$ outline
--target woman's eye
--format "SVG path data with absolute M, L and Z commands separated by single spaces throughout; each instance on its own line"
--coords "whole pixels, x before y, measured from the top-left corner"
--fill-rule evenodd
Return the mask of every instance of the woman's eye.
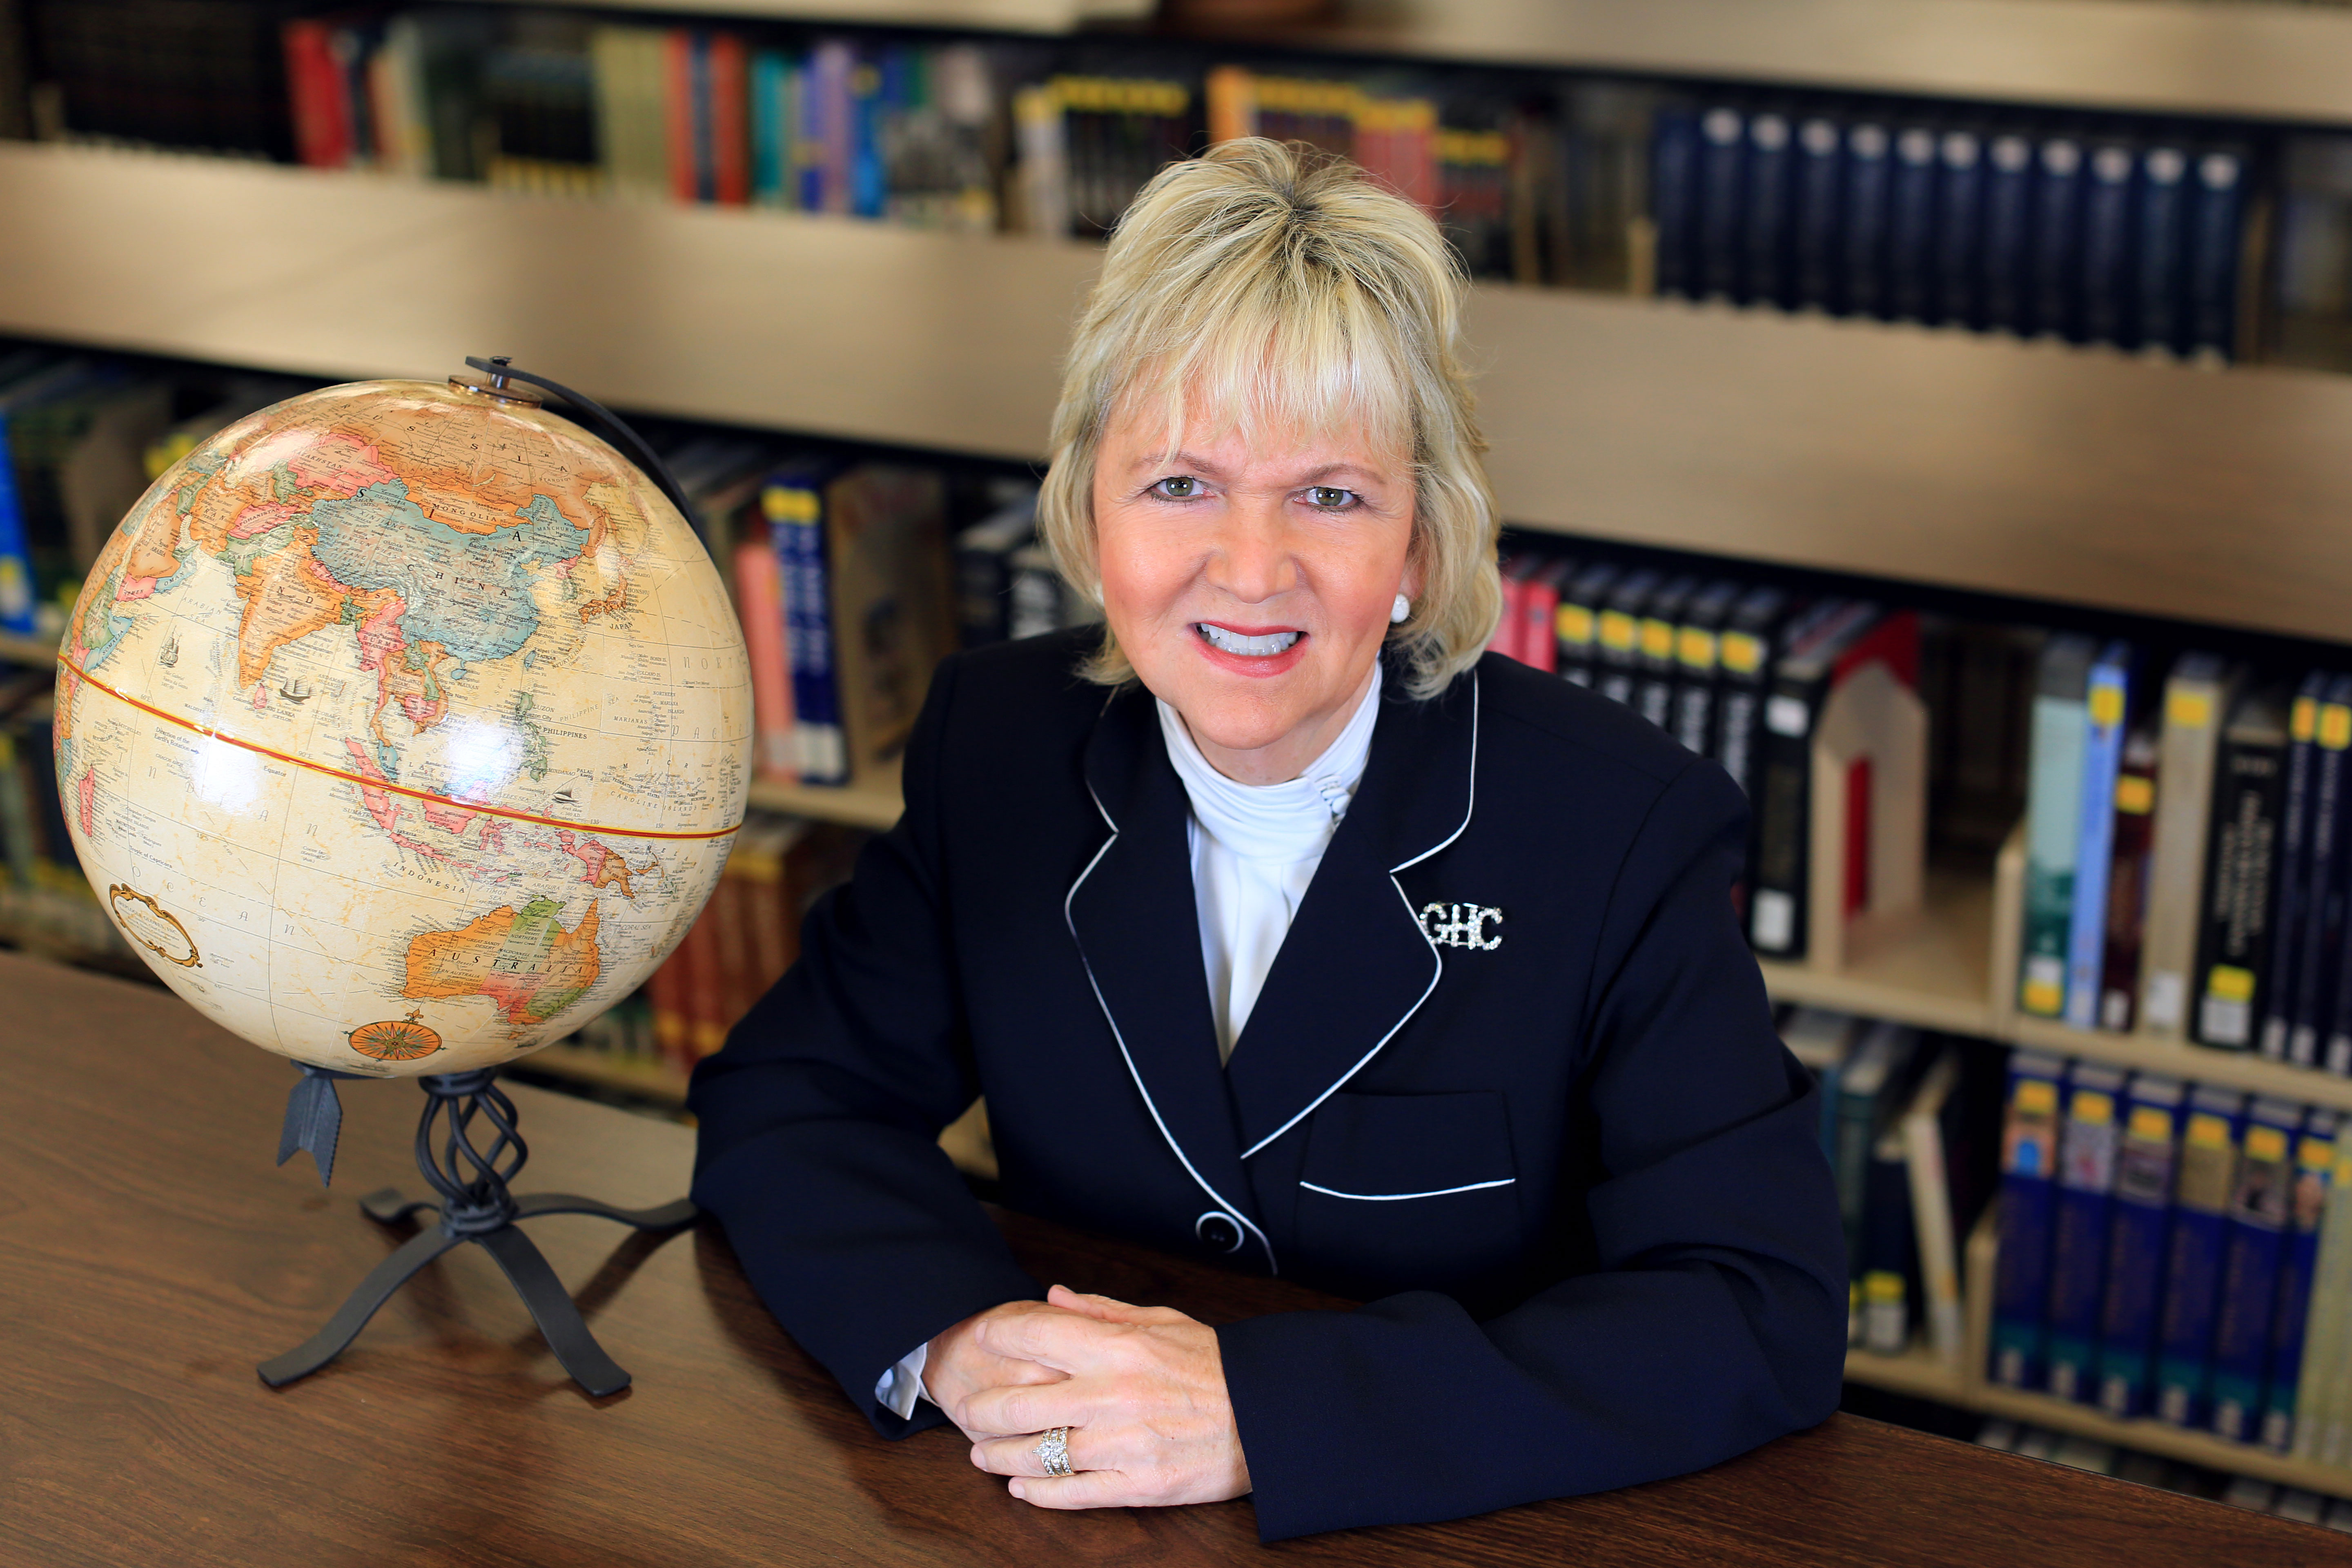
M 1201 490 L 1201 482 L 1195 478 L 1185 476 L 1172 476 L 1158 481 L 1152 488 L 1155 493 L 1171 500 L 1185 500 L 1197 498 Z
M 1309 504 L 1317 509 L 1328 510 L 1339 510 L 1351 504 L 1358 499 L 1352 491 L 1339 487 L 1317 486 L 1310 488 L 1307 493 Z

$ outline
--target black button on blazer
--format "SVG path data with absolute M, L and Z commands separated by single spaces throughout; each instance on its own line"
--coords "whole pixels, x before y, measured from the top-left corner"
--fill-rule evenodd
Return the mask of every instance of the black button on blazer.
M 1727 896 L 1745 843 L 1745 803 L 1725 775 L 1616 704 L 1493 655 L 1427 702 L 1387 680 L 1363 780 L 1299 908 L 1227 1068 L 1218 1059 L 1186 847 L 1187 802 L 1144 690 L 1109 693 L 1074 676 L 1087 633 L 982 649 L 942 666 L 907 755 L 905 816 L 807 918 L 802 959 L 693 1078 L 701 1142 L 693 1195 L 719 1218 L 762 1300 L 888 1436 L 941 1420 L 928 1404 L 904 1423 L 875 1404 L 876 1381 L 913 1347 L 977 1310 L 1037 1295 L 934 1142 L 940 1129 L 984 1093 L 1009 1206 L 1366 1299 L 1360 1310 L 1269 1315 L 1220 1330 L 1221 1351 L 1265 1539 L 1371 1523 L 1436 1520 L 1689 1471 L 1824 1418 L 1837 1404 L 1846 1328 L 1843 1247 L 1810 1079 L 1780 1046 Z

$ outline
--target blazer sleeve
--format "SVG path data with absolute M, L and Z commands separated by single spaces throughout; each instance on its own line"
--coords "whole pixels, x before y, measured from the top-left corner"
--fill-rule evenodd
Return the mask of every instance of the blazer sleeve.
M 1727 896 L 1745 843 L 1746 805 L 1720 769 L 1695 763 L 1664 788 L 1622 862 L 1610 900 L 1585 1021 L 1587 1122 L 1597 1139 L 1601 1178 L 1584 1193 L 1599 1262 L 1483 1322 L 1439 1292 L 1406 1292 L 1354 1310 L 1268 1315 L 1220 1329 L 1221 1354 L 1266 1541 L 1336 1528 L 1457 1518 L 1531 1500 L 1615 1488 L 1698 1469 L 1823 1419 L 1838 1405 L 1846 1332 L 1845 1259 L 1833 1183 L 1818 1142 L 1818 1092 L 1775 1037 L 1760 977 Z
M 865 847 L 851 881 L 818 900 L 804 922 L 800 961 L 731 1032 L 725 1048 L 697 1066 L 688 1101 L 700 1126 L 692 1198 L 719 1220 L 760 1298 L 796 1342 L 823 1363 L 884 1436 L 898 1436 L 945 1420 L 927 1403 L 904 1420 L 876 1401 L 877 1380 L 914 1348 L 963 1318 L 1011 1300 L 1043 1298 L 936 1142 L 940 1131 L 975 1100 L 977 1080 L 954 977 L 941 870 L 939 780 L 957 668 L 951 659 L 935 679 L 908 748 L 904 777 L 908 805 L 898 825 Z

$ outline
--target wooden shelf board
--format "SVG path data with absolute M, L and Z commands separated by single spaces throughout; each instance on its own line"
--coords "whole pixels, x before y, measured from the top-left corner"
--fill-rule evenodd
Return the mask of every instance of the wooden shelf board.
M 2352 1498 L 2352 1468 L 2291 1459 L 2255 1446 L 2231 1442 L 2207 1432 L 2192 1431 L 2150 1418 L 2118 1419 L 2093 1407 L 2049 1395 L 1979 1384 L 1959 1401 L 1966 1408 L 2202 1466 L 2336 1497 Z
M 1496 286 L 1476 289 L 1468 316 L 1496 488 L 1507 519 L 1540 530 L 2344 642 L 2352 586 L 2352 472 L 2338 454 L 2352 424 L 2352 378 L 2271 370 L 2204 373 L 2090 352 L 1917 330 Z M 0 210 L 41 217 L 0 226 L 0 331 L 331 377 L 445 375 L 469 353 L 502 352 L 627 410 L 1031 461 L 1043 450 L 1069 325 L 1100 256 L 1087 245 L 941 234 L 766 211 L 551 198 L 433 182 L 25 143 L 0 145 Z M 270 224 L 222 222 L 222 214 L 300 212 L 315 243 L 288 248 Z M 502 235 L 511 243 L 453 247 L 453 234 Z M 2021 11 L 2078 0 L 1978 0 Z M 156 245 L 170 233 L 204 233 L 200 247 Z M 2116 0 L 2121 8 L 2163 10 L 2166 0 Z
M 1860 952 L 1843 972 L 1826 973 L 1798 963 L 1759 962 L 1773 998 L 1966 1035 L 1990 1037 L 1994 1027 L 1988 998 L 1987 965 L 1991 887 L 1988 878 L 1932 868 L 1922 910 Z
M 687 1088 L 687 1078 L 667 1061 L 621 1055 L 557 1043 L 518 1060 L 518 1066 L 604 1088 L 619 1090 L 667 1105 L 684 1105 Z
M 1547 67 L 2060 106 L 2326 123 L 2352 121 L 2352 16 L 2315 5 L 2189 4 L 2170 0 L 1345 0 L 1339 25 L 1284 34 L 1285 42 L 1420 58 L 1486 62 L 1522 68 Z
M 1055 35 L 1068 33 L 1092 24 L 1139 21 L 1150 16 L 1155 0 L 570 0 L 574 5 L 595 9 L 664 12 L 857 26 L 906 26 Z M 505 0 L 510 4 L 541 5 L 544 0 Z
M 896 763 L 870 777 L 856 779 L 847 786 L 817 786 L 755 781 L 751 788 L 749 804 L 755 808 L 881 830 L 893 826 L 904 809 Z
M 1966 1381 L 1959 1369 L 1925 1347 L 1916 1345 L 1901 1355 L 1887 1355 L 1859 1349 L 1848 1351 L 1844 1376 L 1849 1381 L 1897 1394 L 1966 1407 Z
M 2191 1043 L 2070 1026 L 2042 1019 L 2013 1016 L 2002 1032 L 2013 1043 L 2059 1055 L 2090 1058 L 2141 1070 L 2339 1110 L 2352 1110 L 2352 1079 L 2267 1058 L 2254 1053 L 2213 1048 Z
M 24 664 L 46 664 L 54 660 L 58 651 L 57 644 L 49 639 L 0 631 L 0 658 Z

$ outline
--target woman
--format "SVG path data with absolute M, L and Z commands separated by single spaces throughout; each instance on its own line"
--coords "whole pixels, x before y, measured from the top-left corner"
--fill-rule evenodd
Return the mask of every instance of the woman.
M 802 961 L 695 1075 L 698 1201 L 719 1218 L 765 1302 L 888 1436 L 953 1419 L 1017 1497 L 1048 1508 L 1208 1501 L 1254 1492 L 1263 1536 L 1450 1517 L 1689 1471 L 1823 1418 L 1836 1405 L 1844 1338 L 1843 1246 L 1810 1083 L 1780 1046 L 1727 896 L 1745 837 L 1737 787 L 1622 708 L 1482 650 L 1498 615 L 1495 515 L 1458 346 L 1459 273 L 1429 218 L 1355 171 L 1250 140 L 1163 171 L 1120 225 L 1076 337 L 1039 516 L 1061 569 L 1103 605 L 1106 628 L 983 649 L 942 667 L 907 756 L 905 816 L 808 920 Z M 1359 1311 L 1274 1314 L 1213 1331 L 1173 1311 L 1036 1289 L 935 1146 L 940 1130 L 984 1093 L 1009 1206 L 1365 1298 Z

